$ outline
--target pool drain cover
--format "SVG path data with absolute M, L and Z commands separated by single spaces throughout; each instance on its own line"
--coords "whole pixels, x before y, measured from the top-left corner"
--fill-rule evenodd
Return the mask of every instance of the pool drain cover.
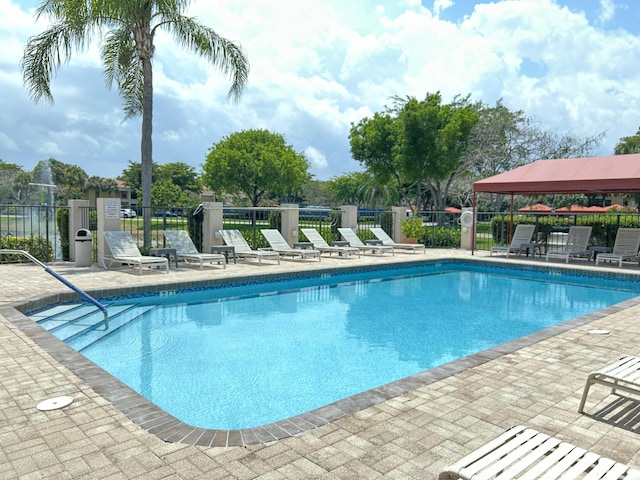
M 73 402 L 73 398 L 69 396 L 62 396 L 45 400 L 39 403 L 36 407 L 38 410 L 45 411 L 53 410 L 62 408 L 67 406 Z
M 609 331 L 604 329 L 591 329 L 586 332 L 590 334 L 605 335 L 609 334 Z

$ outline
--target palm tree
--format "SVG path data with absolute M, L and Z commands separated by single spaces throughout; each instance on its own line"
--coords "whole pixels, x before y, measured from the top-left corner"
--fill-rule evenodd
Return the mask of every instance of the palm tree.
M 94 36 L 105 37 L 100 49 L 108 87 L 117 84 L 123 102 L 126 119 L 142 115 L 141 153 L 143 207 L 149 213 L 151 203 L 153 81 L 151 60 L 154 53 L 154 37 L 159 28 L 169 29 L 181 46 L 206 58 L 232 81 L 228 96 L 235 100 L 239 99 L 247 83 L 249 67 L 248 60 L 242 48 L 217 34 L 214 30 L 181 13 L 190 5 L 190 0 L 58 0 L 44 0 L 36 11 L 36 17 L 49 16 L 52 25 L 44 32 L 29 39 L 21 63 L 24 82 L 30 96 L 36 103 L 43 99 L 54 101 L 50 89 L 51 77 L 61 64 L 69 61 L 73 50 L 80 51 Z M 144 215 L 144 246 L 151 244 L 151 215 Z

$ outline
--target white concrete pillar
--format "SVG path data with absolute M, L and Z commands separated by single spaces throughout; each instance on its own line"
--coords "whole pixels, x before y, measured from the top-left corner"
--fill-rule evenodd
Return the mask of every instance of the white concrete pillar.
M 69 214 L 69 230 L 68 234 L 69 238 L 69 260 L 76 262 L 75 241 L 75 237 L 76 233 L 79 229 L 89 227 L 88 214 L 89 200 L 72 199 L 74 200 L 68 200 Z
M 121 226 L 120 211 L 121 207 L 119 198 L 96 198 L 97 216 L 97 225 L 98 265 L 106 269 L 102 258 L 105 253 L 110 253 L 104 239 L 103 231 L 121 231 Z
M 357 206 L 348 205 L 344 206 L 341 206 L 342 218 L 341 223 L 341 227 L 346 228 L 350 228 L 357 232 L 358 223 Z
M 461 226 L 461 249 L 472 250 L 472 240 L 475 233 L 475 219 L 471 208 L 464 208 L 458 220 Z
M 402 224 L 403 220 L 407 219 L 407 207 L 392 207 L 393 234 L 392 235 L 394 242 L 399 243 L 404 243 L 404 235 L 402 231 Z
M 291 247 L 296 242 L 298 242 L 299 210 L 299 206 L 296 204 L 282 204 L 280 209 L 281 213 L 281 233 L 287 242 Z
M 221 237 L 215 233 L 223 229 L 223 202 L 203 202 L 203 211 L 204 215 L 202 227 L 202 253 L 210 253 L 212 245 L 221 245 L 223 242 Z

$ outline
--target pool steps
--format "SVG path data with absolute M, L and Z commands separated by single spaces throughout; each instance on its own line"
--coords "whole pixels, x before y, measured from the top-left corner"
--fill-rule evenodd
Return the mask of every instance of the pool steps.
M 97 310 L 92 305 L 57 305 L 29 316 L 32 320 L 76 350 L 80 351 L 98 340 L 137 318 L 155 307 L 151 305 L 123 304 L 113 305 L 106 305 L 109 316 L 109 330 L 104 329 L 102 312 Z

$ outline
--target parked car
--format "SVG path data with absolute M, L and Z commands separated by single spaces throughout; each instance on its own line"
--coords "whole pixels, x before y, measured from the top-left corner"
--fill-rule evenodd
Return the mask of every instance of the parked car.
M 156 211 L 155 213 L 154 211 L 154 216 L 159 217 L 177 217 L 179 216 L 175 213 L 170 211 Z
M 135 211 L 131 209 L 126 208 L 122 208 L 121 211 L 121 217 L 124 218 L 135 218 L 137 215 Z

